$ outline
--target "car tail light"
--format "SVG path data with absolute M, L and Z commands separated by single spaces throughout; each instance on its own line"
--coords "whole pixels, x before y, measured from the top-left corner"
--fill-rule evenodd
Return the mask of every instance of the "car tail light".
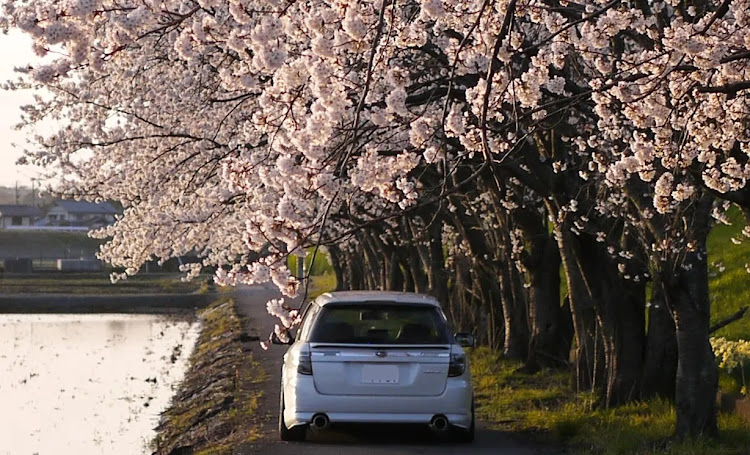
M 310 351 L 304 350 L 299 352 L 299 356 L 297 370 L 298 374 L 308 375 L 312 375 L 313 373 L 311 355 Z
M 466 369 L 466 357 L 464 353 L 452 353 L 451 355 L 449 367 L 448 372 L 448 377 L 455 377 L 463 375 Z

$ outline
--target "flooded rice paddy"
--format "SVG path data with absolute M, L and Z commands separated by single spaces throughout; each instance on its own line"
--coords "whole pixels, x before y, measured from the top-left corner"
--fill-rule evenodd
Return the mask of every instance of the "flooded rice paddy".
M 0 314 L 0 455 L 95 454 L 150 454 L 149 442 L 153 439 L 160 412 L 164 410 L 184 374 L 189 356 L 199 333 L 198 322 L 152 315 L 91 314 L 85 315 L 36 314 L 32 315 Z

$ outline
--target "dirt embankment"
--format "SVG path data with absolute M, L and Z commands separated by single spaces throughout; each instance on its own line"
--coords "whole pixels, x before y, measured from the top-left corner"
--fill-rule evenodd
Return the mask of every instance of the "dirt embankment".
M 259 399 L 262 393 L 259 386 L 266 376 L 263 369 L 249 357 L 248 342 L 255 341 L 243 333 L 242 324 L 236 313 L 233 300 L 226 298 L 213 303 L 198 313 L 202 323 L 202 330 L 184 380 L 168 409 L 163 413 L 156 437 L 152 445 L 155 455 L 206 455 L 231 454 L 234 446 L 251 441 L 259 436 L 252 431 L 249 425 L 256 417 Z

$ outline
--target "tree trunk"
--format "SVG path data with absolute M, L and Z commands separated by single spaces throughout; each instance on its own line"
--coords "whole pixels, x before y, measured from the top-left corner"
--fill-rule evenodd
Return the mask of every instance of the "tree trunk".
M 573 235 L 562 226 L 558 240 L 558 244 L 566 279 L 574 329 L 575 349 L 574 363 L 575 391 L 589 391 L 603 385 L 603 352 L 601 346 L 597 346 L 597 325 L 593 299 L 579 262 L 575 248 Z
M 365 266 L 364 273 L 365 271 L 364 280 L 366 285 L 366 289 L 374 290 L 379 289 L 383 289 L 384 283 L 384 275 L 383 270 L 384 266 L 370 240 L 370 233 L 364 229 L 360 238 L 360 243 L 364 252 Z
M 442 230 L 442 223 L 440 219 L 435 219 L 428 228 L 429 238 L 429 261 L 427 265 L 429 289 L 430 294 L 434 296 L 443 305 L 447 304 L 448 300 L 448 275 L 445 269 L 445 261 L 443 249 Z
M 366 284 L 364 279 L 365 275 L 365 266 L 363 258 L 363 247 L 359 243 L 354 250 L 346 251 L 346 268 L 349 280 L 350 287 L 347 289 L 356 290 L 361 290 L 366 288 Z
M 607 382 L 604 397 L 606 407 L 615 406 L 633 401 L 639 397 L 642 377 L 645 330 L 645 288 L 641 282 L 624 283 L 613 264 L 608 264 L 610 269 L 605 272 L 609 279 L 601 279 L 600 284 L 601 288 L 598 294 L 602 303 L 597 306 L 600 326 L 604 339 L 607 373 Z M 608 266 L 604 265 L 603 270 Z
M 427 256 L 418 244 L 420 236 L 412 221 L 407 218 L 406 223 L 408 228 L 405 233 L 410 240 L 412 246 L 408 260 L 409 269 L 413 279 L 414 289 L 416 292 L 425 293 L 429 292 L 429 283 L 427 274 L 425 272 L 425 264 L 430 262 L 425 260 Z
M 470 292 L 471 281 L 470 266 L 469 261 L 466 257 L 460 256 L 454 259 L 455 269 L 454 284 L 450 306 L 451 310 L 453 326 L 463 328 L 472 327 L 476 327 L 476 320 Z M 481 332 L 477 332 L 476 337 L 479 345 L 486 341 L 485 334 Z
M 676 410 L 676 436 L 680 438 L 703 436 L 714 437 L 718 436 L 716 397 L 718 386 L 718 373 L 709 339 L 710 309 L 708 285 L 706 249 L 702 248 L 697 251 L 687 253 L 683 266 L 678 269 L 677 276 L 667 288 L 667 299 L 673 310 L 677 335 L 678 357 L 675 400 Z
M 648 327 L 642 384 L 642 398 L 646 399 L 656 396 L 674 401 L 678 352 L 675 326 L 673 318 L 665 302 L 662 284 L 658 278 L 653 284 L 651 304 L 648 310 Z
M 526 266 L 530 282 L 528 311 L 530 334 L 528 355 L 524 367 L 524 371 L 531 373 L 535 372 L 544 367 L 558 368 L 567 366 L 571 340 L 563 337 L 564 328 L 560 298 L 560 269 L 561 261 L 557 245 L 551 236 L 545 235 L 543 239 L 538 239 L 533 247 L 538 250 L 531 253 L 537 260 L 529 261 Z
M 506 261 L 500 272 L 503 276 L 500 284 L 507 287 L 501 291 L 501 299 L 504 322 L 504 332 L 503 355 L 509 358 L 520 360 L 525 360 L 528 354 L 529 338 L 529 328 L 526 299 L 522 279 L 513 261 Z
M 673 260 L 656 263 L 664 288 L 666 301 L 673 314 L 677 336 L 678 358 L 675 387 L 676 429 L 675 435 L 679 438 L 718 437 L 716 398 L 718 387 L 718 373 L 713 352 L 709 341 L 710 311 L 708 264 L 706 242 L 711 225 L 711 210 L 714 198 L 705 194 L 691 205 L 688 212 L 682 214 L 682 222 L 690 222 L 684 240 L 686 247 L 677 252 Z
M 390 290 L 399 291 L 403 290 L 404 284 L 404 275 L 402 271 L 401 265 L 399 261 L 397 253 L 393 250 L 390 255 L 390 267 L 388 281 L 388 289 Z
M 398 246 L 394 246 L 395 239 L 386 233 L 382 234 L 386 241 L 381 239 L 381 233 L 373 230 L 369 238 L 373 250 L 380 259 L 381 267 L 381 290 L 401 290 L 403 287 L 403 276 L 397 252 Z
M 331 265 L 334 271 L 336 279 L 336 290 L 342 290 L 349 289 L 350 285 L 348 281 L 348 277 L 345 273 L 345 269 L 342 264 L 343 255 L 340 249 L 334 246 L 327 246 L 328 253 Z
M 487 345 L 494 350 L 500 348 L 507 339 L 505 329 L 505 322 L 500 289 L 498 284 L 497 275 L 486 263 L 475 261 L 473 273 L 473 289 L 472 294 L 476 302 L 476 306 L 480 323 L 486 338 Z M 522 358 L 518 357 L 526 354 L 526 344 L 519 344 L 518 346 L 512 345 L 510 352 L 504 350 L 504 355 L 513 358 Z M 513 343 L 527 340 L 527 333 L 517 333 L 512 338 Z M 521 327 L 513 327 L 517 331 L 526 327 L 525 320 Z M 518 354 L 511 350 L 518 349 Z M 522 312 L 525 316 L 525 307 Z
M 645 331 L 645 283 L 625 279 L 624 275 L 635 275 L 633 263 L 622 263 L 627 268 L 623 274 L 619 272 L 617 262 L 612 259 L 603 245 L 587 234 L 574 236 L 563 231 L 563 260 L 569 285 L 573 313 L 579 325 L 589 332 L 592 328 L 590 311 L 594 313 L 596 322 L 594 346 L 583 346 L 594 351 L 593 356 L 585 351 L 579 353 L 586 356 L 585 362 L 593 361 L 593 365 L 584 364 L 576 372 L 591 375 L 591 384 L 587 384 L 585 375 L 578 383 L 583 386 L 589 385 L 600 392 L 604 407 L 609 407 L 627 403 L 639 397 L 642 374 Z M 576 334 L 581 343 L 590 343 L 587 333 Z M 582 370 L 591 367 L 589 371 Z
M 499 338 L 500 332 L 504 333 L 504 355 L 512 358 L 521 359 L 525 358 L 528 345 L 528 325 L 526 313 L 525 300 L 521 297 L 523 284 L 513 263 L 509 261 L 495 261 L 496 253 L 488 243 L 487 232 L 476 216 L 458 210 L 451 215 L 452 224 L 470 248 L 470 257 L 463 257 L 470 272 L 463 275 L 464 281 L 457 280 L 457 284 L 461 283 L 469 293 L 467 297 L 468 302 L 472 302 L 471 310 L 474 327 L 480 330 L 479 321 L 484 330 L 477 333 L 480 340 L 488 342 Z M 455 258 L 457 275 L 463 272 L 459 267 L 461 262 Z M 498 280 L 507 287 L 501 290 L 497 285 Z M 504 319 L 502 332 L 499 323 L 501 315 Z M 461 201 L 455 198 L 454 203 L 461 208 Z M 502 311 L 494 307 L 498 304 L 502 304 Z M 477 311 L 481 312 L 478 318 Z

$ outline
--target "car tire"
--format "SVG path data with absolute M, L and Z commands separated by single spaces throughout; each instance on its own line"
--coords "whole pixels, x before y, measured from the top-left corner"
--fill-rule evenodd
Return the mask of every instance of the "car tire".
M 279 415 L 278 426 L 280 439 L 283 441 L 304 441 L 306 432 L 306 425 L 298 425 L 288 429 L 284 420 L 284 411 L 285 407 L 284 400 L 283 386 L 282 384 L 280 395 Z
M 454 441 L 461 443 L 473 443 L 475 436 L 475 418 L 474 403 L 472 399 L 471 412 L 471 422 L 469 428 L 465 429 L 461 428 L 454 428 Z

